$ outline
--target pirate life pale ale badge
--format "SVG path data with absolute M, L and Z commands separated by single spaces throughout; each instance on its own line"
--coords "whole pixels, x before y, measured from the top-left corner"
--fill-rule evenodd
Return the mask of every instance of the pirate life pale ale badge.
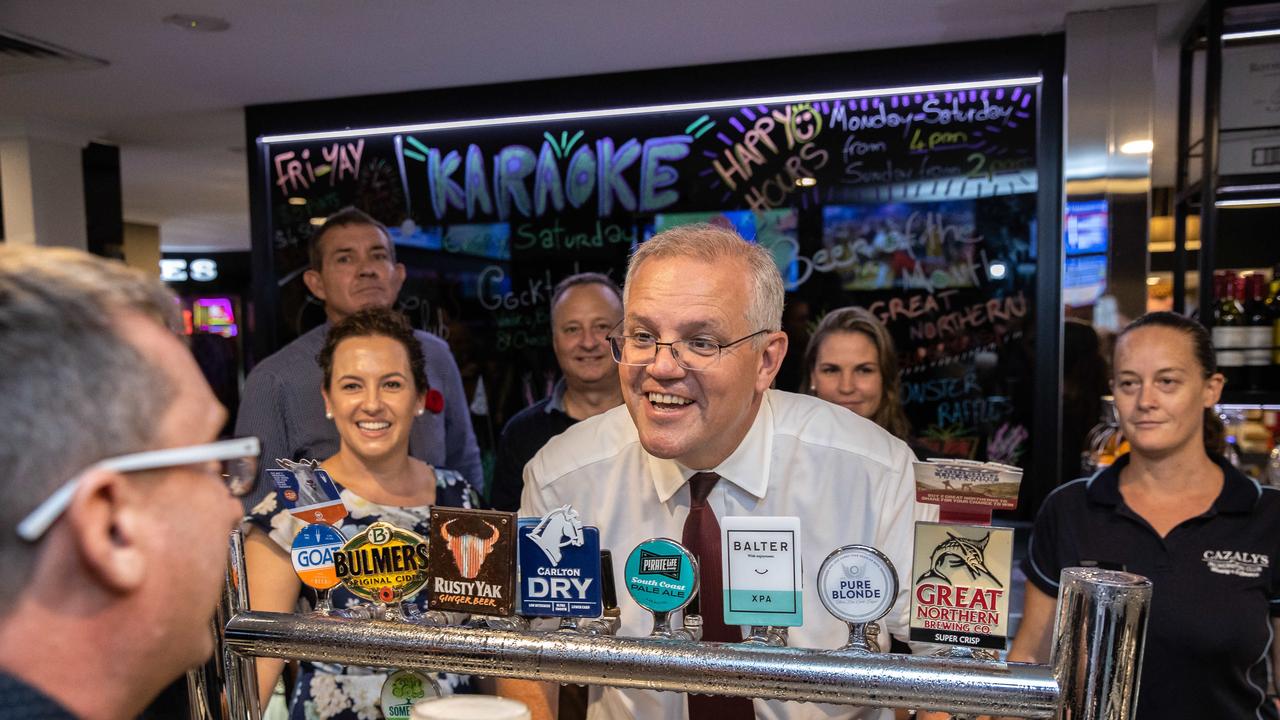
M 878 621 L 889 613 L 897 597 L 899 584 L 895 568 L 886 556 L 874 548 L 863 545 L 849 545 L 836 549 L 823 561 L 818 574 L 817 586 L 822 603 L 833 616 L 850 624 L 867 625 Z
M 328 590 L 338 585 L 340 581 L 335 568 L 334 554 L 341 551 L 346 543 L 346 538 L 335 528 L 325 524 L 315 523 L 304 526 L 294 538 L 291 547 L 291 564 L 302 583 L 317 590 Z
M 691 602 L 698 589 L 698 574 L 693 556 L 685 547 L 669 539 L 658 538 L 644 541 L 632 550 L 626 561 L 625 570 L 627 589 L 637 604 L 653 613 L 665 614 L 682 609 Z
M 276 488 L 278 497 L 290 514 L 306 523 L 323 523 L 335 526 L 348 512 L 333 481 L 315 460 L 295 462 L 285 459 L 277 459 L 280 468 L 272 468 L 267 470 Z
M 910 640 L 1003 650 L 1008 631 L 1009 588 L 1011 579 L 1013 530 L 1008 528 L 916 522 L 910 621 Z
M 336 574 L 346 589 L 356 596 L 372 602 L 392 603 L 413 597 L 427 583 L 427 544 L 421 536 L 385 522 L 376 522 L 350 539 L 333 557 Z
M 801 626 L 803 622 L 803 587 L 800 539 L 800 520 L 795 517 L 749 517 L 729 516 L 720 520 L 721 534 L 724 622 L 728 625 Z
M 382 687 L 380 695 L 380 705 L 385 720 L 410 720 L 414 703 L 421 700 L 438 698 L 443 696 L 439 685 L 433 679 L 422 673 L 411 670 L 398 670 L 387 677 Z
M 943 459 L 931 459 L 927 462 L 915 462 L 916 498 L 919 503 L 939 505 L 962 505 L 980 508 L 1011 510 L 1016 508 L 1023 471 L 1018 467 L 991 462 Z
M 599 533 L 597 528 L 582 525 L 577 512 L 568 504 L 552 511 L 532 525 L 526 523 L 533 518 L 522 518 L 519 529 L 520 614 L 532 617 L 599 617 L 603 612 L 601 589 L 601 563 Z
M 431 541 L 429 545 L 429 560 L 432 578 L 428 588 L 428 604 L 431 609 L 494 616 L 510 616 L 514 610 L 516 514 L 507 512 L 434 508 L 431 512 Z

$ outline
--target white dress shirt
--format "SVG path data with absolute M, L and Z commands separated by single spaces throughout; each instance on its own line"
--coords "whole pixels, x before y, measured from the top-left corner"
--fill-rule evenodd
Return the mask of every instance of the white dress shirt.
M 887 619 L 889 632 L 907 638 L 914 516 L 936 519 L 936 509 L 918 509 L 914 500 L 913 454 L 904 442 L 851 411 L 810 396 L 769 389 L 748 432 L 731 456 L 712 470 L 722 476 L 707 499 L 717 516 L 797 516 L 802 522 L 802 559 L 804 571 L 803 626 L 790 629 L 789 646 L 822 649 L 840 648 L 848 638 L 847 626 L 824 610 L 815 586 L 818 569 L 827 555 L 839 546 L 856 543 L 877 547 L 893 561 L 900 579 L 897 602 Z M 652 616 L 627 595 L 623 575 L 626 556 L 642 541 L 658 536 L 680 540 L 691 502 L 687 481 L 696 471 L 671 460 L 658 459 L 645 451 L 625 405 L 579 423 L 550 441 L 526 466 L 520 516 L 541 516 L 567 502 L 579 511 L 584 524 L 600 528 L 602 548 L 612 549 L 621 613 L 620 636 L 644 637 L 652 630 Z M 589 720 L 640 718 L 647 720 L 684 720 L 687 712 L 683 693 L 592 687 Z M 892 717 L 888 710 L 755 699 L 756 717 L 774 719 L 858 718 L 864 720 Z M 882 627 L 881 642 L 887 649 L 888 639 Z

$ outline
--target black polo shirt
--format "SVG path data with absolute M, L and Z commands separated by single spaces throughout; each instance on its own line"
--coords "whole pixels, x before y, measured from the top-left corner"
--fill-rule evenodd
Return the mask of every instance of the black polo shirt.
M 1065 567 L 1088 566 L 1126 570 L 1152 579 L 1153 593 L 1137 710 L 1139 720 L 1277 718 L 1275 708 L 1266 698 L 1271 668 L 1272 618 L 1280 615 L 1280 578 L 1271 564 L 1280 560 L 1280 491 L 1259 486 L 1220 457 L 1212 457 L 1223 470 L 1225 481 L 1221 493 L 1208 512 L 1179 524 L 1164 538 L 1125 504 L 1118 488 L 1119 472 L 1129 461 L 1127 454 L 1094 476 L 1065 484 L 1049 495 L 1037 518 L 1024 567 L 1027 578 L 1050 597 L 1057 596 L 1059 573 Z
M 0 671 L 0 720 L 76 720 L 75 716 L 57 702 L 36 688 L 5 672 Z

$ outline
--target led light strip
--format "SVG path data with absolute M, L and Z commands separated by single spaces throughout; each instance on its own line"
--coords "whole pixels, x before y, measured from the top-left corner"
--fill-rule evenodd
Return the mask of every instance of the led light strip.
M 796 102 L 816 102 L 841 99 L 851 99 L 884 95 L 899 95 L 920 93 L 975 90 L 1041 83 L 1042 77 L 1037 75 L 992 80 L 905 86 L 897 87 L 693 102 L 524 115 L 349 129 L 341 130 L 260 136 L 257 143 L 266 144 L 327 140 L 469 128 L 629 116 L 636 115 L 718 109 L 730 107 L 780 104 Z
M 1237 199 L 1217 200 L 1214 205 L 1219 208 L 1230 207 L 1257 207 L 1280 206 L 1280 197 L 1274 197 L 1270 198 L 1246 199 Z
M 1265 29 L 1267 30 L 1247 31 L 1225 33 L 1221 36 L 1223 40 L 1234 40 L 1260 38 L 1267 37 L 1271 37 L 1280 35 L 1280 29 Z

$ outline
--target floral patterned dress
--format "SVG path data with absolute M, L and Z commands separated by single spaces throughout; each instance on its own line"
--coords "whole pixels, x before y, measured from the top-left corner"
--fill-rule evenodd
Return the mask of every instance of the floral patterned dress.
M 302 662 L 299 676 L 290 696 L 290 720 L 381 720 L 380 699 L 381 688 L 388 674 L 395 669 L 352 667 L 333 664 Z M 349 539 L 375 522 L 383 521 L 428 537 L 430 521 L 430 506 L 404 507 L 387 506 L 372 502 L 345 488 L 333 478 L 349 514 L 336 527 Z M 305 525 L 279 504 L 277 494 L 273 493 L 264 498 L 245 519 L 247 525 L 263 531 L 288 554 L 295 536 Z M 477 495 L 461 474 L 452 470 L 436 468 L 436 505 L 472 509 L 480 507 Z M 441 673 L 437 679 L 446 694 L 474 692 L 470 676 Z M 330 590 L 330 602 L 334 609 L 354 606 L 365 602 L 340 586 Z M 298 612 L 310 612 L 318 603 L 318 591 L 303 585 L 297 608 Z M 409 602 L 426 612 L 426 593 L 422 592 Z

